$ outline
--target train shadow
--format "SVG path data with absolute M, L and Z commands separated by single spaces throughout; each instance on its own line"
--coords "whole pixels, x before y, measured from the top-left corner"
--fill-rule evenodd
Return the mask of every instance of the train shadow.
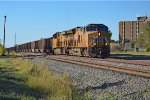
M 81 93 L 83 93 L 93 90 L 99 90 L 99 89 L 103 90 L 109 88 L 109 87 L 118 86 L 125 84 L 125 80 L 121 80 L 121 81 L 109 83 L 104 82 L 102 85 L 98 86 L 91 86 L 81 89 L 77 90 Z
M 139 55 L 125 54 L 111 54 L 110 58 L 120 59 L 129 60 L 150 60 L 150 55 Z

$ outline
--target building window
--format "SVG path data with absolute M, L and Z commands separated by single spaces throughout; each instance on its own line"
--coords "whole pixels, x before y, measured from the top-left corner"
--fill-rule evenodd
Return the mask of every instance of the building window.
M 137 21 L 136 33 L 137 38 L 138 38 L 139 32 L 139 22 Z

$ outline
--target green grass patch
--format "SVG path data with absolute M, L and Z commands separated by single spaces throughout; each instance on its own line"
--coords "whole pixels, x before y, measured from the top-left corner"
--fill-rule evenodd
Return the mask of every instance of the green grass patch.
M 15 100 L 35 100 L 39 99 L 44 100 L 79 100 L 83 99 L 86 100 L 90 100 L 91 96 L 90 93 L 80 93 L 78 92 L 76 87 L 71 85 L 70 77 L 66 74 L 62 75 L 62 76 L 54 74 L 51 70 L 48 69 L 44 64 L 40 65 L 36 65 L 29 61 L 21 58 L 5 58 L 1 59 L 0 57 L 0 100 L 4 99 Z
M 10 53 L 6 52 L 5 53 L 4 52 L 5 56 L 1 56 L 2 54 L 2 52 L 0 52 L 0 58 L 15 58 L 19 56 L 15 53 L 17 52 L 8 52 Z
M 150 55 L 150 52 L 142 52 L 130 51 L 117 51 L 115 52 L 111 52 L 111 54 L 125 54 L 138 55 Z

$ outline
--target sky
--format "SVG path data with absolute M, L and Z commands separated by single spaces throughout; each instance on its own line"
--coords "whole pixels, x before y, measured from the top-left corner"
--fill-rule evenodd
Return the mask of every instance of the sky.
M 3 43 L 4 25 L 4 18 L 5 14 L 7 16 L 6 21 L 6 47 L 10 47 L 15 45 L 15 32 L 16 34 L 16 42 L 17 44 L 21 44 L 41 39 L 42 38 L 47 38 L 51 37 L 54 33 L 63 31 L 74 28 L 78 26 L 86 26 L 87 24 L 96 23 L 101 23 L 107 25 L 110 30 L 113 34 L 111 39 L 118 40 L 119 28 L 119 21 L 129 21 L 136 20 L 137 15 L 138 16 L 146 16 L 146 13 L 150 18 L 150 1 L 0 1 L 0 37 L 1 41 L 0 42 Z

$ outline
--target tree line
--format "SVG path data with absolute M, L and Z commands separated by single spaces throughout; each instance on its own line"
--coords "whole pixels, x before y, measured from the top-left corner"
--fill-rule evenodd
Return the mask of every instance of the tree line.
M 143 29 L 143 33 L 141 33 L 138 37 L 136 42 L 136 46 L 137 48 L 141 48 L 141 47 L 145 48 L 147 52 L 150 52 L 150 25 L 144 25 Z

